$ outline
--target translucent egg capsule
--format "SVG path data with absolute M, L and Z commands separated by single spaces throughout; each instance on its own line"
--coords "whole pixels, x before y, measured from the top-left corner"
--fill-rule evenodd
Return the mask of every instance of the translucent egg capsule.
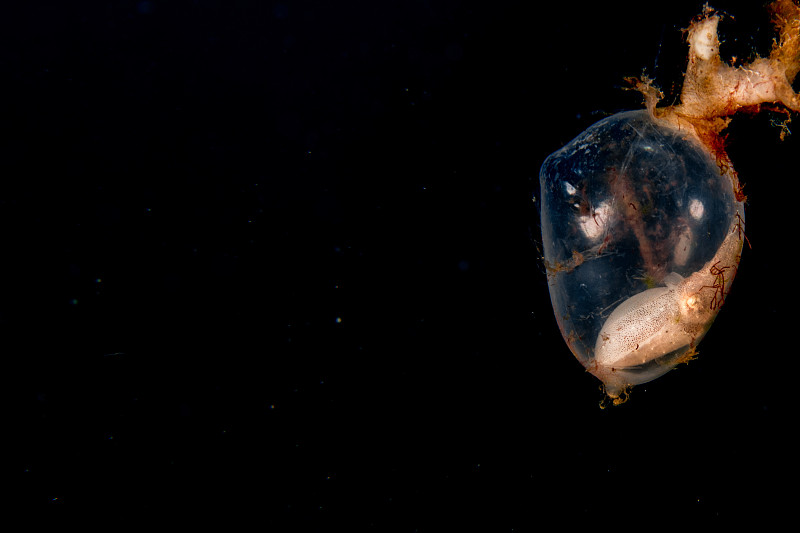
M 709 7 L 688 30 L 689 57 L 679 105 L 657 108 L 661 94 L 647 77 L 634 83 L 645 97 L 647 109 L 620 113 L 599 121 L 545 160 L 540 170 L 542 242 L 553 310 L 565 341 L 578 360 L 604 384 L 606 393 L 618 403 L 630 387 L 656 378 L 695 355 L 697 345 L 710 328 L 728 294 L 741 257 L 744 238 L 744 196 L 720 135 L 735 111 L 768 103 L 800 112 L 800 98 L 790 86 L 800 68 L 800 8 L 793 0 L 778 0 L 770 6 L 778 35 L 769 58 L 758 58 L 738 68 L 721 61 L 717 33 L 719 18 Z
M 743 239 L 744 205 L 737 199 L 733 182 L 696 138 L 643 110 L 620 113 L 595 124 L 545 161 L 540 171 L 542 236 L 552 304 L 564 338 L 577 358 L 606 385 L 608 394 L 616 397 L 625 387 L 655 379 L 689 356 L 708 329 L 725 298 L 739 262 Z

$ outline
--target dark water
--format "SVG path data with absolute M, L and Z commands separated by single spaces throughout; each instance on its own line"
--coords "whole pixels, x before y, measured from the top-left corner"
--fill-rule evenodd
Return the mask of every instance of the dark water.
M 732 127 L 730 151 L 748 193 L 748 248 L 727 304 L 700 348 L 700 359 L 636 390 L 620 408 L 601 410 L 599 384 L 569 353 L 554 322 L 539 254 L 536 206 L 538 170 L 545 157 L 606 114 L 640 106 L 639 97 L 621 89 L 623 78 L 647 68 L 674 99 L 685 53 L 679 32 L 701 7 L 689 1 L 670 9 L 624 1 L 612 7 L 551 6 L 547 11 L 526 2 L 378 2 L 130 1 L 75 5 L 63 2 L 30 2 L 5 12 L 3 33 L 2 176 L 0 194 L 4 283 L 0 318 L 4 355 L 6 434 L 13 505 L 27 513 L 110 510 L 117 519 L 154 510 L 180 516 L 248 517 L 267 530 L 449 531 L 469 525 L 485 531 L 530 531 L 553 518 L 586 525 L 644 523 L 668 518 L 716 521 L 781 515 L 791 500 L 783 481 L 796 475 L 793 287 L 797 140 L 780 141 L 768 117 L 743 119 Z M 727 42 L 738 50 L 765 42 L 742 35 L 763 23 L 758 7 L 722 2 L 715 6 L 737 15 Z

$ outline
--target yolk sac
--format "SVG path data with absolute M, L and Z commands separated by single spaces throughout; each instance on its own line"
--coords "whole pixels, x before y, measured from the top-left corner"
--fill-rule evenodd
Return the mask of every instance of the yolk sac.
M 800 67 L 800 7 L 791 0 L 778 0 L 770 6 L 779 36 L 768 59 L 758 59 L 737 69 L 720 62 L 717 34 L 718 16 L 708 9 L 689 28 L 689 62 L 679 105 L 663 108 L 655 107 L 660 94 L 646 77 L 636 85 L 646 99 L 646 110 L 622 112 L 596 123 L 545 160 L 540 170 L 542 243 L 551 299 L 557 322 L 569 348 L 586 369 L 602 381 L 609 397 L 620 404 L 631 387 L 657 378 L 695 355 L 697 346 L 710 327 L 726 299 L 738 267 L 744 242 L 744 196 L 719 134 L 737 110 L 767 102 L 800 112 L 800 99 L 790 86 Z

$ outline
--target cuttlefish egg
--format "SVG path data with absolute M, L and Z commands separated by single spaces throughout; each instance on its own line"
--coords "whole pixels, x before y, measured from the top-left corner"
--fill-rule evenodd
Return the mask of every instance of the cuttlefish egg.
M 610 367 L 630 367 L 640 365 L 691 344 L 693 337 L 681 324 L 681 304 L 682 292 L 679 287 L 684 278 L 676 273 L 670 273 L 663 281 L 668 286 L 649 289 L 630 297 L 614 310 L 603 325 L 598 336 L 595 349 L 595 359 L 598 364 Z

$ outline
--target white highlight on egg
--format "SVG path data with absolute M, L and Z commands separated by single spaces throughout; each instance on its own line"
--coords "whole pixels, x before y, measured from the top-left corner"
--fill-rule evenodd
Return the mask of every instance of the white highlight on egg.
M 597 239 L 605 233 L 612 210 L 608 202 L 604 201 L 597 206 L 590 215 L 581 216 L 579 224 L 581 229 L 585 236 L 592 240 Z
M 704 204 L 699 200 L 695 198 L 689 202 L 689 211 L 690 215 L 693 219 L 698 220 L 702 219 L 704 212 Z

